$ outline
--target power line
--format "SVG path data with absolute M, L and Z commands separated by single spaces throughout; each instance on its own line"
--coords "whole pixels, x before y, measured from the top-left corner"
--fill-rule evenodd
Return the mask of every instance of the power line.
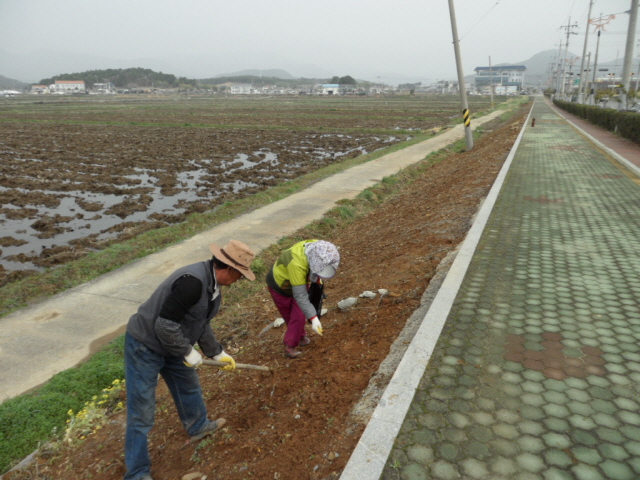
M 499 4 L 501 0 L 498 0 L 478 21 L 461 37 L 457 41 L 462 41 L 466 35 L 470 33 L 484 18 Z

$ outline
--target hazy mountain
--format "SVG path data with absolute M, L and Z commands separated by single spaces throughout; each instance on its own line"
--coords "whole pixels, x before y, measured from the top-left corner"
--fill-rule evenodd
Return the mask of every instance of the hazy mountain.
M 4 75 L 30 83 L 36 83 L 43 79 L 66 73 L 108 69 L 144 68 L 188 78 L 211 78 L 224 72 L 245 70 L 247 66 L 252 66 L 254 70 L 262 69 L 263 73 L 268 70 L 278 70 L 292 78 L 329 78 L 334 75 L 346 75 L 347 73 L 327 71 L 313 64 L 300 64 L 280 55 L 267 52 L 228 52 L 194 56 L 186 55 L 167 55 L 162 58 L 117 59 L 85 54 L 72 54 L 50 50 L 40 50 L 18 55 L 0 49 L 0 71 Z
M 221 77 L 249 76 L 263 77 L 267 77 L 283 79 L 294 79 L 300 77 L 295 77 L 290 74 L 286 71 L 281 69 L 268 69 L 264 70 L 252 69 L 248 69 L 240 71 L 215 75 L 214 78 Z
M 21 90 L 29 85 L 28 84 L 21 82 L 17 80 L 5 77 L 0 74 L 0 89 L 23 91 Z

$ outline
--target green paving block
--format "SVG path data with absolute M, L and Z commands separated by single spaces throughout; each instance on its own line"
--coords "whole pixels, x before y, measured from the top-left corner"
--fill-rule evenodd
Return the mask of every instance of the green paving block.
M 452 442 L 459 444 L 468 440 L 468 436 L 465 430 L 452 428 L 440 430 L 440 435 L 441 433 L 443 439 L 447 441 Z
M 570 436 L 576 444 L 579 444 L 587 446 L 593 446 L 597 445 L 601 442 L 597 437 L 592 434 L 588 432 L 583 430 L 576 429 L 568 432 Z
M 614 445 L 610 443 L 605 443 L 598 445 L 597 449 L 604 458 L 619 461 L 623 461 L 628 458 L 629 458 L 629 454 L 623 447 L 618 445 Z
M 620 424 L 617 419 L 613 416 L 600 412 L 595 414 L 591 417 L 598 425 L 609 428 L 614 429 L 621 425 Z
M 430 477 L 426 469 L 421 465 L 414 463 L 405 466 L 401 471 L 401 478 L 404 480 L 429 480 Z
M 460 452 L 458 448 L 455 444 L 447 443 L 443 443 L 438 448 L 438 454 L 439 458 L 443 459 L 450 462 L 454 462 L 459 458 Z
M 607 479 L 624 480 L 637 480 L 637 477 L 633 471 L 628 465 L 612 460 L 605 460 L 600 466 L 600 467 L 606 476 Z
M 502 438 L 509 439 L 514 439 L 518 437 L 519 433 L 516 427 L 512 425 L 501 423 L 492 426 L 491 428 L 495 435 Z
M 587 465 L 582 464 L 572 467 L 571 470 L 574 474 L 577 480 L 612 480 L 612 478 L 608 478 L 603 476 L 597 468 Z M 620 478 L 616 480 L 621 480 Z
M 471 459 L 466 459 L 460 462 L 460 466 L 465 479 L 466 478 L 477 480 L 486 479 L 490 473 L 486 464 L 486 463 L 470 458 Z
M 577 446 L 572 448 L 571 447 L 571 452 L 576 459 L 581 462 L 587 464 L 594 466 L 599 464 L 604 460 L 600 453 L 596 448 L 592 448 L 581 446 Z
M 528 453 L 537 454 L 544 450 L 546 447 L 542 439 L 528 435 L 524 435 L 517 438 L 517 443 L 521 450 L 522 451 Z
M 590 406 L 596 411 L 609 414 L 613 414 L 618 411 L 618 409 L 615 404 L 611 401 L 604 400 L 600 399 L 590 401 Z
M 524 453 L 516 456 L 516 461 L 519 467 L 523 469 L 533 473 L 537 473 L 543 471 L 545 467 L 545 463 L 540 456 L 529 453 Z
M 550 432 L 545 434 L 541 436 L 545 444 L 549 447 L 560 449 L 564 449 L 569 447 L 572 443 L 570 438 L 566 434 Z
M 573 413 L 584 416 L 591 416 L 597 412 L 587 403 L 579 402 L 575 401 L 571 401 L 566 403 L 567 408 Z
M 572 465 L 573 461 L 564 451 L 555 449 L 549 449 L 544 454 L 544 459 L 548 465 L 556 466 L 562 468 L 566 468 Z
M 433 479 L 444 480 L 450 480 L 459 479 L 460 477 L 457 466 L 453 464 L 443 461 L 439 461 L 432 464 L 430 469 Z
M 565 394 L 560 392 L 554 391 L 549 391 L 542 394 L 546 401 L 550 403 L 558 404 L 559 405 L 563 405 L 567 403 L 569 399 Z
M 620 410 L 616 415 L 619 420 L 624 424 L 636 426 L 640 426 L 640 414 L 639 414 L 625 410 Z
M 555 467 L 553 467 L 543 472 L 543 476 L 544 480 L 575 480 L 576 478 L 569 472 L 563 469 L 562 470 Z
M 498 454 L 507 457 L 513 457 L 519 453 L 519 447 L 513 440 L 501 438 L 494 439 L 490 443 L 490 447 L 494 454 Z
M 406 454 L 409 460 L 416 462 L 423 465 L 427 465 L 431 463 L 434 459 L 434 455 L 432 449 L 426 446 L 422 445 L 414 445 L 406 449 Z
M 494 473 L 506 476 L 507 477 L 512 477 L 516 473 L 517 473 L 519 468 L 516 462 L 509 458 L 499 457 L 491 460 L 491 469 Z
M 559 418 L 550 417 L 544 418 L 543 422 L 547 429 L 558 432 L 564 432 L 568 430 L 570 426 L 567 420 Z
M 562 405 L 559 405 L 552 403 L 546 404 L 542 407 L 546 414 L 546 415 L 554 417 L 566 419 L 568 417 L 570 422 L 572 417 L 576 417 L 576 415 L 572 415 L 568 408 Z
M 630 441 L 632 442 L 626 442 L 622 445 L 625 449 L 631 456 L 640 458 L 640 442 L 636 442 Z

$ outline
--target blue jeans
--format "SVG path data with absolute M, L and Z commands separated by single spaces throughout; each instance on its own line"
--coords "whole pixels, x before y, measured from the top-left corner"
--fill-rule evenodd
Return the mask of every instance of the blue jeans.
M 192 436 L 201 432 L 208 423 L 206 407 L 204 402 L 197 372 L 192 368 L 185 366 L 183 357 L 163 356 L 151 350 L 127 333 L 125 337 L 125 370 L 127 401 L 127 419 L 125 443 L 125 461 L 127 469 L 125 480 L 137 480 L 150 474 L 151 462 L 148 451 L 148 434 L 154 424 L 155 410 L 155 393 L 159 374 L 163 377 L 172 395 L 180 418 L 188 434 Z

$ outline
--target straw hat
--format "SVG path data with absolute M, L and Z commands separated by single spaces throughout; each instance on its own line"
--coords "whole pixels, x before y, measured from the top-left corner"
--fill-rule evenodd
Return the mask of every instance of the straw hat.
M 230 240 L 223 248 L 219 248 L 216 244 L 210 244 L 210 250 L 217 259 L 238 270 L 249 280 L 255 280 L 255 276 L 250 267 L 255 255 L 255 253 L 245 244 L 236 240 Z

